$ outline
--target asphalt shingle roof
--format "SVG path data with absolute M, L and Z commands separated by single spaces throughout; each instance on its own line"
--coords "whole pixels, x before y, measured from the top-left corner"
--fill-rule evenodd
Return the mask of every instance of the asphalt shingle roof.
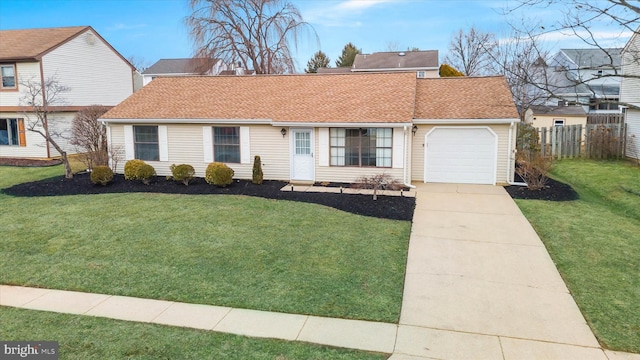
M 438 50 L 430 50 L 428 51 L 410 51 L 380 52 L 369 54 L 357 54 L 354 61 L 353 70 L 366 69 L 384 69 L 407 68 L 438 68 L 439 64 L 438 59 Z
M 249 122 L 253 119 L 268 119 L 278 122 L 352 123 L 410 123 L 413 118 L 434 119 L 486 119 L 519 118 L 504 77 L 416 79 L 414 71 L 393 73 L 286 75 L 263 75 L 247 77 L 229 76 L 167 77 L 156 79 L 101 117 L 105 119 L 186 119 L 237 119 Z
M 537 105 L 533 105 L 529 107 L 532 111 L 533 115 L 553 115 L 576 116 L 586 116 L 586 112 L 584 110 L 582 106 L 555 106 Z
M 196 75 L 205 73 L 210 70 L 218 60 L 209 58 L 182 58 L 178 59 L 161 59 L 148 68 L 142 73 L 146 75 L 151 74 L 155 75 L 158 74 L 192 74 Z
M 0 30 L 0 60 L 13 60 L 36 59 L 78 34 L 90 28 L 89 26 L 77 26 L 75 27 L 45 28 L 37 29 L 5 30 Z
M 417 79 L 415 119 L 506 119 L 519 117 L 509 88 L 503 75 L 493 77 L 454 77 Z

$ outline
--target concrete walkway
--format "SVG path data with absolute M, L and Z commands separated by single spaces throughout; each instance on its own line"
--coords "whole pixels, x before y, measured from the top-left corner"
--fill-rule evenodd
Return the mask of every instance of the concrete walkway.
M 417 200 L 412 229 L 400 324 L 391 324 L 259 311 L 99 294 L 0 285 L 0 306 L 6 306 L 194 328 L 249 336 L 299 341 L 392 354 L 390 360 L 451 359 L 547 359 L 640 360 L 640 355 L 602 350 L 577 307 L 538 236 L 503 188 L 490 186 L 443 184 L 419 184 L 415 192 Z

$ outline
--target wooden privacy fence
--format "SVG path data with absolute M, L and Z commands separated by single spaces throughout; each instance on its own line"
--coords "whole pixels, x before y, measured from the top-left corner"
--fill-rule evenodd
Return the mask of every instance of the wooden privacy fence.
M 609 114 L 611 113 L 599 113 L 601 114 L 595 113 L 597 114 L 587 114 L 587 125 L 592 124 L 621 124 L 625 122 L 625 114 L 621 113 Z
M 556 126 L 548 128 L 538 128 L 539 138 L 542 153 L 558 159 L 565 158 L 582 157 L 600 159 L 624 158 L 625 152 L 627 133 L 627 125 L 623 123 L 621 124 L 609 123 L 611 124 L 596 124 L 561 126 Z

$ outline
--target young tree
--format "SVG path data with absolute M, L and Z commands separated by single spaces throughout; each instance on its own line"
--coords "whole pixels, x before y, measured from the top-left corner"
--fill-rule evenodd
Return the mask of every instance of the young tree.
M 353 43 L 349 42 L 343 49 L 340 57 L 335 62 L 337 67 L 350 67 L 353 65 L 355 58 L 357 54 L 362 54 L 361 49 L 358 49 Z
M 305 73 L 317 73 L 318 68 L 329 67 L 330 60 L 324 52 L 318 50 L 313 56 L 307 63 L 307 68 L 305 69 Z
M 65 169 L 65 177 L 68 179 L 72 178 L 73 174 L 68 160 L 67 153 L 58 143 L 58 139 L 64 138 L 62 131 L 54 126 L 55 112 L 54 106 L 62 105 L 64 101 L 63 94 L 71 89 L 60 83 L 55 77 L 46 79 L 42 82 L 31 79 L 20 82 L 23 93 L 20 99 L 20 105 L 28 108 L 23 114 L 27 120 L 27 130 L 40 134 L 44 138 L 46 142 L 52 146 L 60 153 Z
M 257 74 L 290 73 L 296 72 L 291 50 L 297 46 L 299 36 L 306 30 L 312 29 L 308 23 L 304 22 L 298 9 L 289 0 L 188 0 L 192 13 L 184 19 L 195 47 L 195 57 L 221 58 L 225 63 L 234 64 L 240 62 L 245 69 L 254 69 Z
M 494 52 L 498 44 L 494 34 L 481 31 L 472 26 L 467 33 L 460 29 L 451 40 L 449 47 L 449 52 L 444 59 L 444 62 L 463 72 L 467 76 L 474 76 L 491 74 L 491 62 L 492 58 L 491 53 Z
M 148 61 L 146 61 L 144 57 L 139 57 L 132 55 L 127 58 L 127 59 L 136 69 L 137 70 L 142 73 L 145 70 L 150 66 Z
M 100 105 L 91 105 L 83 109 L 77 113 L 72 122 L 71 144 L 76 146 L 80 153 L 83 153 L 82 160 L 88 169 L 92 169 L 96 166 L 104 165 L 108 165 L 109 154 L 108 153 L 106 133 L 105 127 L 97 120 L 110 108 Z

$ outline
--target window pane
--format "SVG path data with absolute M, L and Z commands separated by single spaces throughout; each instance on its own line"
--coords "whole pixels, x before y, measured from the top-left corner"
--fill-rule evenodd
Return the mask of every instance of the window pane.
M 158 126 L 133 126 L 134 134 L 134 142 L 135 158 L 137 159 L 151 161 L 159 161 L 158 131 Z
M 1 68 L 2 82 L 2 87 L 15 87 L 15 74 L 14 67 L 12 66 L 2 66 Z
M 240 150 L 239 131 L 239 127 L 213 127 L 214 140 L 214 161 L 218 162 L 235 163 L 240 163 Z
M 15 119 L 8 119 L 9 127 L 9 143 L 12 145 L 19 145 L 18 135 L 18 131 L 17 120 Z
M 310 132 L 295 132 L 295 155 L 307 155 L 311 154 L 311 147 Z
M 159 161 L 159 152 L 157 144 L 149 144 L 135 143 L 135 154 L 137 159 L 151 161 Z
M 0 145 L 9 145 L 9 136 L 8 119 L 0 119 Z

